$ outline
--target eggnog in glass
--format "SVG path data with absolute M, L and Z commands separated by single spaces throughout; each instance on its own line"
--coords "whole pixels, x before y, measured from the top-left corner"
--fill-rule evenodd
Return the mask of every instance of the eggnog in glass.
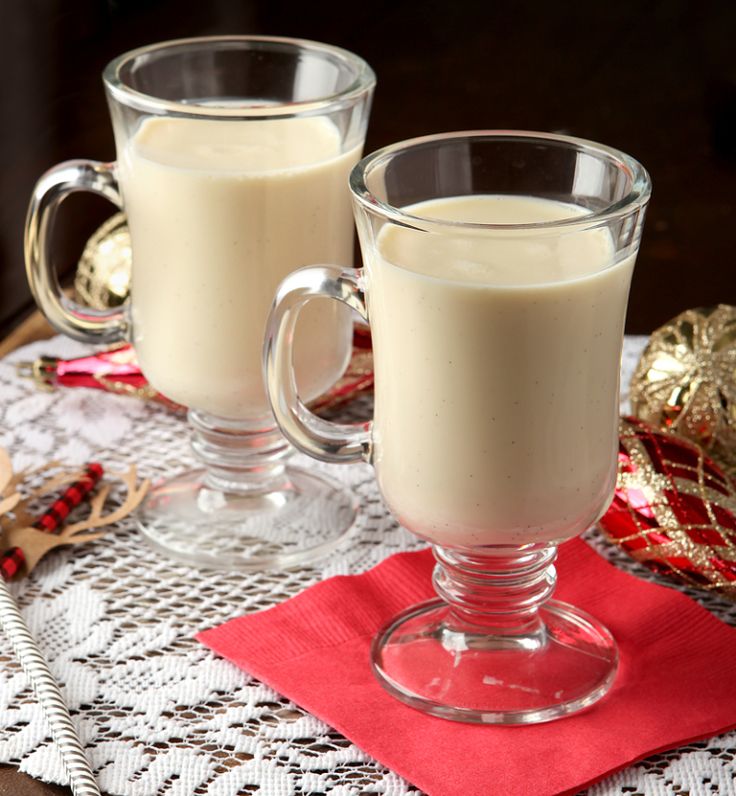
M 541 133 L 483 132 L 439 135 L 398 144 L 366 157 L 350 174 L 364 266 L 358 276 L 336 268 L 311 267 L 293 273 L 282 283 L 271 317 L 266 351 L 269 396 L 281 429 L 300 449 L 329 462 L 366 459 L 373 464 L 382 496 L 401 524 L 433 545 L 437 563 L 434 580 L 439 599 L 406 610 L 381 631 L 371 650 L 374 669 L 383 686 L 406 703 L 437 716 L 476 723 L 529 723 L 550 720 L 584 708 L 604 696 L 614 679 L 617 663 L 616 644 L 603 625 L 579 609 L 554 600 L 556 545 L 590 527 L 610 505 L 616 477 L 619 371 L 628 291 L 650 190 L 647 172 L 629 156 L 592 142 Z M 372 328 L 375 376 L 375 417 L 370 428 L 353 430 L 329 425 L 300 407 L 291 359 L 291 339 L 299 313 L 315 294 L 335 297 L 362 313 Z
M 78 339 L 101 342 L 124 339 L 133 342 L 144 373 L 154 388 L 189 409 L 193 449 L 202 466 L 155 483 L 139 513 L 140 527 L 155 547 L 200 566 L 249 569 L 296 565 L 328 552 L 347 535 L 357 511 L 354 496 L 326 477 L 285 463 L 292 449 L 276 427 L 265 392 L 260 355 L 267 316 L 276 287 L 289 272 L 313 262 L 334 262 L 353 266 L 353 226 L 347 176 L 361 155 L 375 78 L 365 61 L 339 48 L 313 42 L 267 37 L 225 36 L 167 42 L 126 53 L 107 66 L 104 77 L 118 153 L 116 165 L 77 160 L 59 165 L 40 180 L 30 206 L 26 235 L 29 280 L 38 304 L 57 328 Z M 100 313 L 76 306 L 62 296 L 49 264 L 47 231 L 59 200 L 72 190 L 96 191 L 126 210 L 133 260 L 130 302 L 125 308 Z M 343 373 L 351 353 L 352 323 L 349 308 L 325 301 L 305 312 L 293 358 L 301 396 L 307 402 L 329 389 Z M 161 463 L 165 475 L 176 467 Z

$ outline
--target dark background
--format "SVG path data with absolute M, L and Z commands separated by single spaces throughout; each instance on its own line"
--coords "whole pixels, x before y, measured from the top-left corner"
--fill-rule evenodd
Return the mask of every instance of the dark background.
M 512 128 L 561 131 L 619 147 L 642 161 L 652 175 L 654 191 L 632 293 L 627 331 L 646 333 L 689 306 L 736 302 L 733 245 L 736 211 L 736 4 L 665 0 L 658 2 L 477 2 L 374 0 L 332 2 L 259 0 L 0 0 L 0 336 L 32 309 L 23 267 L 22 230 L 27 202 L 35 180 L 48 167 L 68 157 L 114 158 L 114 150 L 100 76 L 105 63 L 122 51 L 163 39 L 211 33 L 266 33 L 324 40 L 353 50 L 370 62 L 379 78 L 365 150 L 412 136 L 455 129 Z M 101 199 L 74 196 L 62 211 L 56 237 L 59 268 L 69 272 L 86 238 L 111 210 Z

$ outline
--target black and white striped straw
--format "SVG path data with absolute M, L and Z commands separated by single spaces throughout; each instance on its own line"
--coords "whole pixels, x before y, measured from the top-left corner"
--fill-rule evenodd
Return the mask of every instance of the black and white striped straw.
M 69 784 L 74 796 L 100 796 L 100 792 L 58 685 L 51 672 L 36 642 L 33 638 L 5 581 L 0 577 L 0 626 L 8 639 L 18 660 L 31 683 L 37 698 L 43 709 L 54 739 L 60 750 L 63 763 L 69 778 Z

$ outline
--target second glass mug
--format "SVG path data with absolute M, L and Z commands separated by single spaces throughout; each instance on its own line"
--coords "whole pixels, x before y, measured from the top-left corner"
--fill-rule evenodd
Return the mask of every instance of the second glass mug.
M 431 714 L 466 722 L 512 724 L 546 721 L 586 708 L 604 695 L 612 685 L 619 657 L 608 629 L 582 610 L 554 600 L 556 545 L 588 529 L 610 505 L 616 480 L 619 374 L 628 291 L 651 187 L 646 171 L 628 155 L 589 141 L 542 133 L 483 132 L 438 135 L 396 144 L 363 158 L 349 178 L 365 269 L 357 274 L 330 266 L 308 267 L 290 274 L 278 289 L 264 350 L 269 396 L 279 427 L 300 450 L 330 462 L 371 461 L 382 496 L 401 525 L 432 544 L 437 562 L 433 580 L 439 598 L 407 609 L 383 628 L 372 644 L 372 666 L 381 683 L 396 697 Z M 373 423 L 358 427 L 333 425 L 311 414 L 299 398 L 290 358 L 298 313 L 315 297 L 326 296 L 347 304 L 372 325 L 375 380 L 375 411 Z
M 108 64 L 103 76 L 116 141 L 117 164 L 80 160 L 60 164 L 39 179 L 28 213 L 25 248 L 29 282 L 37 304 L 56 329 L 82 342 L 133 341 L 145 376 L 158 391 L 189 408 L 193 448 L 204 467 L 154 485 L 139 513 L 140 527 L 154 545 L 183 560 L 202 566 L 249 569 L 297 565 L 325 553 L 340 541 L 354 524 L 355 496 L 319 473 L 285 465 L 292 449 L 275 426 L 265 393 L 261 368 L 261 350 L 266 319 L 276 285 L 288 273 L 301 265 L 328 260 L 353 265 L 353 223 L 346 179 L 362 152 L 375 78 L 370 66 L 352 53 L 320 43 L 271 37 L 225 36 L 163 42 L 126 53 Z M 49 233 L 60 200 L 78 189 L 98 193 L 126 211 L 131 236 L 133 267 L 130 305 L 103 312 L 77 306 L 63 295 L 51 263 Z M 350 311 L 327 302 L 301 325 L 302 343 L 296 354 L 301 389 L 312 399 L 330 387 L 342 373 L 351 355 L 352 323 Z

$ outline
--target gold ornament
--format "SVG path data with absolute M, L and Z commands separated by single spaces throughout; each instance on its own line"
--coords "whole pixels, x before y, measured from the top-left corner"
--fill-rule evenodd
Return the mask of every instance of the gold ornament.
M 652 334 L 639 362 L 630 386 L 631 412 L 638 418 L 660 429 L 675 432 L 693 441 L 708 451 L 733 474 L 736 470 L 736 306 L 720 305 L 716 307 L 691 309 L 680 314 Z
M 129 295 L 131 274 L 131 244 L 125 214 L 119 211 L 98 228 L 88 241 L 78 264 L 74 287 L 78 297 L 88 306 L 97 309 L 103 309 L 118 306 L 124 302 Z

